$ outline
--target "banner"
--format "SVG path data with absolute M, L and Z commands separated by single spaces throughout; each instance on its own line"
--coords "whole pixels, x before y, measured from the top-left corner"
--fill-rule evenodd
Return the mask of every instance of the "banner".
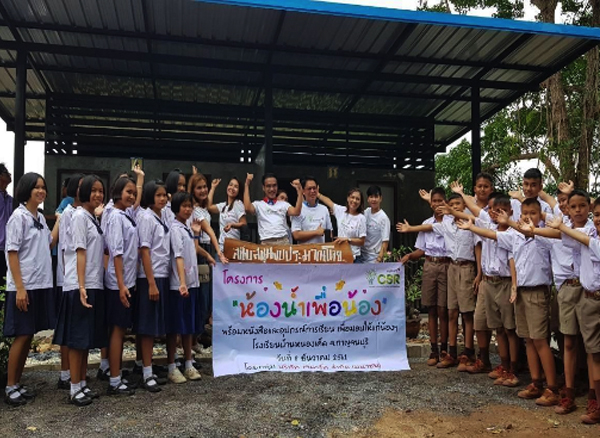
M 215 376 L 266 371 L 296 372 L 307 371 L 392 371 L 409 369 L 406 351 L 405 326 L 404 267 L 399 262 L 374 264 L 302 265 L 238 264 L 218 264 L 213 273 L 213 367 Z
M 236 262 L 256 263 L 260 262 L 267 263 L 305 263 L 310 264 L 331 263 L 353 263 L 354 259 L 350 246 L 347 242 L 337 244 L 331 243 L 309 244 L 283 245 L 261 245 L 249 242 L 233 239 L 226 238 L 224 244 L 224 255 L 229 261 Z

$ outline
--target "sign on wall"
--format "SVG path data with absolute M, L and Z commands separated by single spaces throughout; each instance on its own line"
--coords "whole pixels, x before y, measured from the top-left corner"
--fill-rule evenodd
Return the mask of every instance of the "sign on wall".
M 296 372 L 307 371 L 392 371 L 409 369 L 406 352 L 405 334 L 404 269 L 400 263 L 320 265 L 233 264 L 219 265 L 214 269 L 213 348 L 213 364 L 215 376 L 266 371 Z

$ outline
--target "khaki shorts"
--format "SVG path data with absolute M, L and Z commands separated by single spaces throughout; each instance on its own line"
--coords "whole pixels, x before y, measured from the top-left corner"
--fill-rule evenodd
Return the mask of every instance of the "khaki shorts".
M 600 353 L 600 300 L 592 298 L 586 296 L 584 291 L 576 308 L 580 325 L 580 329 L 584 343 L 586 353 L 591 354 Z
M 504 328 L 510 330 L 516 329 L 515 316 L 515 308 L 514 303 L 510 303 L 511 285 L 511 278 L 507 277 L 492 281 L 483 280 L 480 286 L 480 296 L 482 293 L 482 287 L 486 297 L 486 303 L 487 325 L 492 329 Z
M 487 324 L 486 307 L 486 296 L 484 292 L 484 285 L 482 281 L 479 286 L 479 290 L 476 299 L 476 305 L 474 315 L 474 331 L 488 331 L 490 330 Z
M 549 306 L 550 294 L 548 286 L 539 286 L 526 288 L 519 287 L 517 293 L 516 308 L 516 327 L 517 335 L 522 338 L 541 339 L 547 339 L 549 332 Z
M 581 286 L 570 285 L 566 283 L 563 283 L 557 295 L 558 308 L 559 312 L 559 328 L 561 333 L 565 335 L 575 336 L 579 334 L 580 330 L 578 321 L 579 317 L 576 311 L 576 307 L 581 300 L 584 293 L 583 287 Z
M 448 269 L 448 263 L 425 261 L 423 268 L 422 283 L 422 294 L 421 301 L 422 305 L 429 307 L 435 306 L 447 308 L 447 283 L 448 277 L 447 273 Z
M 453 310 L 457 309 L 462 313 L 473 312 L 475 309 L 475 295 L 473 289 L 473 284 L 476 274 L 476 270 L 475 263 L 471 263 L 460 265 L 450 263 L 448 270 L 448 309 Z
M 558 296 L 558 292 L 553 284 L 550 291 L 550 323 L 549 325 L 551 334 L 560 332 L 560 320 L 559 311 Z

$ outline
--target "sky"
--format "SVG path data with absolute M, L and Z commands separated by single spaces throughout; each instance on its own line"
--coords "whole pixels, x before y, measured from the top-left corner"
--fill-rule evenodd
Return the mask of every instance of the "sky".
M 25 172 L 36 172 L 42 174 L 44 173 L 45 154 L 43 142 L 28 142 L 25 148 Z M 385 7 L 399 9 L 415 10 L 420 2 L 417 0 L 316 0 L 330 2 Z M 0 118 L 0 162 L 4 162 L 11 173 L 13 172 L 14 149 L 14 133 L 6 131 L 6 125 Z M 523 20 L 534 21 L 537 9 L 531 5 L 530 0 L 525 0 L 525 16 Z M 491 16 L 493 9 L 476 10 L 469 14 L 476 16 Z M 15 184 L 11 184 L 8 189 L 11 194 Z M 560 17 L 560 12 L 557 12 L 557 22 L 561 22 Z M 437 0 L 430 0 L 429 4 L 435 4 Z M 464 138 L 470 139 L 470 134 L 467 134 Z M 458 144 L 463 138 L 457 140 L 454 144 Z M 450 144 L 449 149 L 454 146 Z

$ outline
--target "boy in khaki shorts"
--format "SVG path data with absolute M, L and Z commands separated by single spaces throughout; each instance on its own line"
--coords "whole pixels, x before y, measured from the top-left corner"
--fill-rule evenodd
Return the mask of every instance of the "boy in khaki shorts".
M 416 260 L 424 256 L 426 260 L 423 267 L 421 303 L 428 308 L 428 325 L 430 337 L 431 351 L 427 364 L 431 366 L 438 365 L 440 353 L 438 347 L 438 327 L 440 332 L 441 351 L 448 352 L 448 321 L 447 298 L 447 273 L 449 261 L 446 250 L 443 236 L 430 232 L 420 232 L 415 243 L 416 250 L 404 256 L 401 261 L 403 264 L 410 260 Z M 430 191 L 430 205 L 435 215 L 425 220 L 423 224 L 441 223 L 443 216 L 440 208 L 444 205 L 446 198 L 444 189 L 439 186 Z
M 473 315 L 475 308 L 475 295 L 474 291 L 481 278 L 479 270 L 480 246 L 476 254 L 476 243 L 475 236 L 468 231 L 459 229 L 454 217 L 446 215 L 440 223 L 412 226 L 406 222 L 397 224 L 397 231 L 402 232 L 414 232 L 431 231 L 444 237 L 447 250 L 451 260 L 448 269 L 449 348 L 449 352 L 442 352 L 437 368 L 448 368 L 456 365 L 458 361 L 457 348 L 458 320 L 459 312 L 462 316 L 465 327 L 465 348 L 461 358 L 461 364 L 465 371 L 469 360 L 474 362 L 474 334 Z M 454 192 L 448 199 L 448 206 L 455 210 L 464 211 L 465 205 L 462 197 Z
M 523 233 L 511 231 L 497 232 L 470 227 L 471 230 L 483 236 L 497 240 L 499 247 L 511 252 L 515 266 L 517 285 L 512 288 L 510 300 L 515 303 L 517 336 L 526 339 L 527 360 L 533 382 L 524 390 L 518 393 L 519 398 L 536 399 L 536 405 L 551 406 L 559 403 L 559 399 L 554 359 L 548 343 L 549 327 L 549 288 L 552 283 L 550 253 L 552 241 L 544 237 L 526 237 Z M 521 206 L 521 219 L 524 223 L 539 224 L 542 219 L 540 202 L 533 197 L 524 200 Z M 506 213 L 502 212 L 497 217 L 498 225 L 508 225 L 519 231 L 519 225 L 510 219 Z M 546 376 L 548 387 L 543 391 L 542 369 Z
M 514 273 L 514 261 L 510 261 L 510 251 L 500 247 L 495 239 L 485 236 L 485 230 L 504 232 L 509 229 L 508 225 L 498 225 L 495 219 L 500 212 L 504 212 L 509 217 L 512 213 L 510 200 L 506 195 L 499 193 L 493 193 L 488 211 L 479 208 L 466 197 L 467 208 L 478 216 L 474 218 L 463 214 L 461 217 L 467 216 L 468 222 L 458 224 L 461 228 L 470 230 L 482 235 L 482 252 L 481 261 L 483 277 L 477 297 L 477 306 L 484 305 L 486 327 L 496 330 L 496 336 L 501 364 L 493 371 L 488 374 L 495 379 L 494 384 L 512 387 L 516 386 L 520 383 L 517 374 L 517 364 L 519 341 L 516 331 L 514 306 L 510 301 L 511 290 L 512 284 L 516 285 L 516 279 Z M 487 363 L 483 362 L 483 354 L 481 359 L 467 369 L 472 373 L 479 373 L 489 371 L 491 367 L 488 354 Z M 477 308 L 475 315 L 476 324 L 475 329 L 480 329 L 477 322 Z M 475 218 L 475 226 L 471 223 Z
M 548 226 L 560 230 L 566 243 L 573 240 L 579 243 L 579 249 L 581 254 L 580 279 L 583 290 L 575 306 L 575 314 L 583 339 L 586 352 L 588 356 L 588 367 L 590 382 L 590 395 L 588 399 L 588 409 L 586 414 L 581 417 L 582 422 L 589 424 L 595 424 L 600 423 L 600 409 L 596 399 L 600 391 L 600 241 L 597 236 L 600 226 L 600 200 L 596 199 L 593 205 L 593 221 L 596 232 L 594 236 L 590 236 L 589 228 L 583 228 L 573 229 L 557 217 L 548 221 Z M 574 211 L 570 209 L 570 214 Z

